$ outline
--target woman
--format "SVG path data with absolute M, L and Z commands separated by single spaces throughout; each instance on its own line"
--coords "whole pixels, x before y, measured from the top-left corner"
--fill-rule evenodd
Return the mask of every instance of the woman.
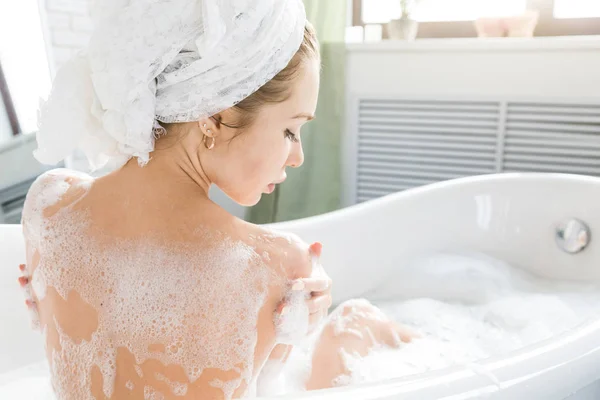
M 208 199 L 208 188 L 214 183 L 240 205 L 252 205 L 286 179 L 285 169 L 302 165 L 301 126 L 315 116 L 319 83 L 319 47 L 300 0 L 222 1 L 165 0 L 152 2 L 131 0 L 128 4 L 105 3 L 93 14 L 97 25 L 88 49 L 59 71 L 48 103 L 42 111 L 36 158 L 45 163 L 58 162 L 79 146 L 96 167 L 109 160 L 119 169 L 99 179 L 66 170 L 55 170 L 40 176 L 29 191 L 22 217 L 28 262 L 21 283 L 32 295 L 28 303 L 37 313 L 44 336 L 54 391 L 59 399 L 188 399 L 237 398 L 254 394 L 258 377 L 268 360 L 286 361 L 294 341 L 285 336 L 291 316 L 308 319 L 300 327 L 316 327 L 331 306 L 330 281 L 326 275 L 313 276 L 312 261 L 322 252 L 319 243 L 309 246 L 296 237 L 271 231 L 233 217 Z M 339 349 L 364 355 L 376 345 L 397 346 L 411 337 L 367 302 L 344 303 L 319 330 L 310 373 L 302 383 L 307 390 L 340 384 L 349 372 L 339 356 Z

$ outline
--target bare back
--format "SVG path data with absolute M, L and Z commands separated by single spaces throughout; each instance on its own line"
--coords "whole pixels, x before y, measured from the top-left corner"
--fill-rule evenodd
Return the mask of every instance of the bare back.
M 28 195 L 23 218 L 28 264 L 50 365 L 54 389 L 59 399 L 204 399 L 240 397 L 251 391 L 259 371 L 275 345 L 274 310 L 280 300 L 288 273 L 281 266 L 290 255 L 273 249 L 273 242 L 255 239 L 256 229 L 230 216 L 209 201 L 170 202 L 168 194 L 151 197 L 131 191 L 122 191 L 109 178 L 97 180 L 65 170 L 55 170 L 39 178 Z

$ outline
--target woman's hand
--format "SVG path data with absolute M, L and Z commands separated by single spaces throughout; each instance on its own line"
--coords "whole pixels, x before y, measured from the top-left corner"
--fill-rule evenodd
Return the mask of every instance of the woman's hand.
M 25 297 L 25 303 L 30 314 L 31 318 L 31 325 L 32 329 L 39 329 L 39 316 L 38 312 L 37 305 L 32 295 L 30 277 L 27 272 L 25 264 L 20 264 L 19 269 L 22 275 L 17 279 L 24 293 Z
M 309 313 L 309 326 L 312 331 L 328 314 L 328 310 L 332 304 L 332 300 L 331 291 L 332 281 L 318 264 L 313 262 L 313 269 L 311 277 L 298 279 L 293 282 L 292 291 L 303 291 L 311 296 L 306 300 Z M 310 259 L 319 259 L 322 251 L 322 245 L 319 243 L 314 243 L 309 247 Z M 283 315 L 290 311 L 290 306 L 284 301 L 279 306 L 277 311 Z

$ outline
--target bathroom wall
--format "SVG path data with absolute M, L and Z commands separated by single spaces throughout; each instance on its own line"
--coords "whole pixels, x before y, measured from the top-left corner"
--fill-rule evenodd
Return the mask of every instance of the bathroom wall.
M 582 37 L 556 37 L 523 39 L 515 38 L 487 39 L 425 39 L 412 42 L 391 41 L 349 45 L 347 79 L 348 84 L 347 91 L 350 96 L 362 93 L 413 96 L 494 96 L 498 95 L 562 97 L 566 95 L 579 98 L 598 98 L 600 83 L 600 36 Z
M 525 96 L 597 98 L 600 85 L 600 58 L 599 37 L 575 37 L 571 38 L 536 38 L 528 40 L 507 39 L 493 40 L 464 39 L 424 40 L 411 43 L 393 42 L 389 41 L 369 44 L 352 44 L 348 46 L 347 73 L 348 106 L 360 94 L 371 94 L 413 96 Z M 92 25 L 87 13 L 88 4 L 94 0 L 40 0 L 43 21 L 52 73 L 88 41 Z M 244 209 L 234 204 L 223 194 L 214 189 L 213 198 L 237 215 L 244 215 Z M 351 158 L 345 158 L 346 181 L 352 178 Z M 351 129 L 353 115 L 348 115 L 346 131 Z M 83 160 L 75 158 L 72 163 L 82 165 Z
M 346 79 L 347 83 L 346 124 L 344 141 L 343 186 L 344 206 L 356 202 L 357 170 L 357 133 L 359 125 L 358 99 L 366 97 L 420 99 L 427 101 L 450 99 L 455 100 L 490 99 L 512 101 L 549 101 L 600 102 L 600 36 L 577 37 L 476 39 L 442 39 L 418 40 L 413 42 L 389 41 L 348 45 Z
M 49 51 L 49 58 L 53 76 L 57 69 L 63 64 L 80 49 L 86 45 L 89 39 L 92 28 L 92 22 L 88 15 L 88 5 L 93 0 L 39 0 L 42 12 L 42 22 L 47 37 L 46 41 Z

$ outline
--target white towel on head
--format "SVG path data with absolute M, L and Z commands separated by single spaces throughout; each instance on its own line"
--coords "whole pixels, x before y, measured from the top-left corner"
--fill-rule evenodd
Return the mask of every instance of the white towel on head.
M 93 167 L 99 168 L 111 159 L 118 165 L 135 156 L 142 165 L 149 161 L 149 154 L 154 148 L 154 130 L 157 122 L 189 122 L 213 115 L 233 106 L 256 91 L 287 66 L 302 42 L 307 17 L 301 0 L 100 0 L 93 5 L 91 12 L 95 25 L 89 46 L 58 71 L 49 99 L 41 107 L 36 157 L 41 163 L 56 164 L 78 148 L 84 151 Z

